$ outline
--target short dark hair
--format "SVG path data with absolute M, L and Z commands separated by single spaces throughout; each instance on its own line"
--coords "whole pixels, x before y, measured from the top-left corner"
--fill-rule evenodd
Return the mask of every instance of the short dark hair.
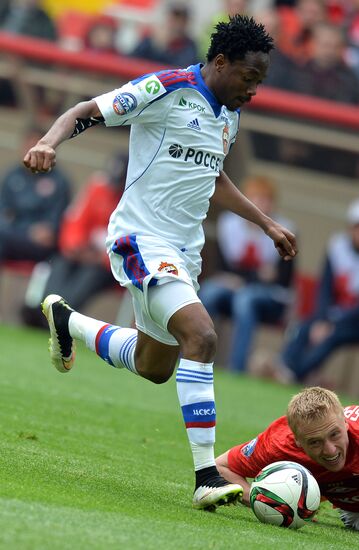
M 239 59 L 243 59 L 248 52 L 258 52 L 269 53 L 274 47 L 273 39 L 266 31 L 264 25 L 258 23 L 251 17 L 237 14 L 229 18 L 229 22 L 219 22 L 216 26 L 216 31 L 211 36 L 211 41 L 209 49 L 207 53 L 207 61 L 212 61 L 218 54 L 222 54 L 231 62 Z

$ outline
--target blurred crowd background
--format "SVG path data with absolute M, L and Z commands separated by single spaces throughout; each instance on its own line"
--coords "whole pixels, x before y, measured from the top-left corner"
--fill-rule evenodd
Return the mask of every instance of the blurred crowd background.
M 77 308 L 108 321 L 131 325 L 133 319 L 129 297 L 114 285 L 104 251 L 104 238 L 108 216 L 121 197 L 126 172 L 129 129 L 95 127 L 76 140 L 60 147 L 58 166 L 51 174 L 32 175 L 22 168 L 22 154 L 60 113 L 77 102 L 108 91 L 143 73 L 204 62 L 211 34 L 216 23 L 236 13 L 253 15 L 276 40 L 268 76 L 251 105 L 242 113 L 240 134 L 224 168 L 236 183 L 261 208 L 288 225 L 298 236 L 300 255 L 291 265 L 280 261 L 267 238 L 252 225 L 212 208 L 205 224 L 207 242 L 203 252 L 204 266 L 201 282 L 201 298 L 215 320 L 219 334 L 218 366 L 283 382 L 317 383 L 359 395 L 359 137 L 359 0 L 206 0 L 202 2 L 191 0 L 1 0 L 0 13 L 0 323 L 18 323 L 44 328 L 39 303 L 48 292 L 60 292 Z

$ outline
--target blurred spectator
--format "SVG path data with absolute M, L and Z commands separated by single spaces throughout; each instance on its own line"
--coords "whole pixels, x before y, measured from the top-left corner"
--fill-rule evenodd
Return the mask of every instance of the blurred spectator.
M 355 200 L 349 207 L 347 215 L 348 228 L 346 232 L 334 234 L 329 241 L 319 287 L 316 311 L 312 317 L 292 329 L 277 365 L 272 365 L 275 378 L 283 382 L 297 380 L 302 381 L 308 375 L 320 367 L 333 351 L 342 346 L 359 343 L 359 200 Z
M 355 105 L 359 104 L 359 82 L 354 72 L 344 61 L 345 42 L 342 30 L 337 26 L 327 23 L 320 23 L 313 28 L 311 58 L 302 66 L 298 65 L 291 73 L 291 87 L 293 91 L 321 98 Z M 255 151 L 259 157 L 272 160 L 276 158 L 287 164 L 294 164 L 314 170 L 351 177 L 356 177 L 358 173 L 358 159 L 356 154 L 347 151 L 337 150 L 334 155 L 332 149 L 314 144 L 310 145 L 293 140 L 285 139 L 277 139 L 261 134 L 253 133 Z M 265 83 L 271 83 L 271 71 L 275 66 L 269 69 Z
M 0 105 L 11 106 L 11 107 L 15 106 L 16 101 L 14 92 L 10 82 L 4 78 L 0 78 Z M 10 2 L 12 0 L 2 0 L 0 4 L 0 30 L 2 30 L 3 24 L 8 14 L 9 10 Z
M 274 39 L 275 47 L 270 53 L 270 65 L 268 73 L 264 82 L 265 85 L 287 90 L 292 91 L 294 90 L 293 80 L 296 69 L 296 65 L 291 58 L 284 53 L 280 48 L 280 36 L 284 31 L 281 27 L 279 13 L 274 9 L 266 9 L 257 13 L 254 19 L 263 24 L 267 32 Z
M 96 173 L 84 187 L 77 198 L 73 201 L 66 212 L 60 229 L 59 244 L 60 252 L 51 259 L 49 272 L 45 271 L 47 266 L 37 265 L 31 278 L 22 311 L 23 320 L 27 324 L 38 326 L 46 326 L 46 320 L 41 313 L 40 304 L 45 296 L 52 293 L 61 294 L 77 308 L 82 308 L 97 292 L 114 286 L 114 281 L 105 247 L 105 240 L 109 218 L 121 198 L 125 183 L 127 168 L 127 155 L 118 154 L 111 158 L 104 173 Z
M 351 4 L 351 8 L 348 12 L 344 23 L 347 35 L 348 42 L 347 57 L 348 62 L 359 78 L 359 0 L 352 0 Z
M 340 25 L 342 25 L 348 11 L 351 11 L 351 4 L 353 4 L 353 0 L 338 0 L 326 0 L 326 6 L 328 17 L 330 22 Z
M 118 52 L 116 46 L 117 24 L 113 18 L 105 16 L 96 16 L 90 22 L 84 38 L 84 48 L 91 51 L 93 53 L 106 53 L 117 54 Z
M 241 372 L 246 370 L 254 336 L 258 323 L 276 324 L 283 320 L 288 305 L 292 300 L 291 284 L 293 276 L 294 262 L 286 262 L 279 257 L 270 238 L 252 223 L 229 212 L 224 212 L 219 216 L 217 230 L 220 252 L 223 258 L 224 269 L 202 283 L 199 295 L 210 315 L 215 319 L 222 315 L 231 317 L 233 324 L 233 337 L 230 355 L 230 369 Z M 265 177 L 257 176 L 246 179 L 242 192 L 264 212 L 288 227 L 292 225 L 275 214 L 276 193 L 272 182 Z
M 15 107 L 16 105 L 16 95 L 10 80 L 3 78 L 0 77 L 0 105 L 2 106 L 11 107 Z
M 13 74 L 10 80 L 4 81 L 4 91 L 0 91 L 0 100 L 2 104 L 13 106 L 20 105 L 25 105 L 30 115 L 38 110 L 50 115 L 55 114 L 60 107 L 62 100 L 62 94 L 56 90 L 46 89 L 40 86 L 30 85 L 22 80 L 22 74 L 25 62 L 20 57 L 12 59 L 12 70 Z M 0 30 L 12 33 L 50 41 L 57 41 L 57 35 L 56 25 L 42 6 L 43 2 L 40 0 L 10 0 L 9 7 L 7 14 L 2 22 Z M 27 61 L 26 65 L 36 66 L 41 64 Z M 37 119 L 39 112 L 33 120 Z
M 222 0 L 222 8 L 218 13 L 214 15 L 209 23 L 205 28 L 199 40 L 199 53 L 201 61 L 205 61 L 207 52 L 210 44 L 210 38 L 215 29 L 215 26 L 221 21 L 227 21 L 229 16 L 232 16 L 238 13 L 241 14 L 245 14 L 249 12 L 249 6 L 250 2 L 247 0 Z
M 2 26 L 3 22 L 7 16 L 8 14 L 11 0 L 2 0 L 0 4 L 0 27 Z
M 340 28 L 328 23 L 321 23 L 314 27 L 313 32 L 312 53 L 308 61 L 297 72 L 295 79 L 294 86 L 298 92 L 331 100 L 353 104 L 359 104 L 359 81 L 354 72 L 344 61 L 345 40 L 343 32 Z
M 42 39 L 53 41 L 57 41 L 57 33 L 55 24 L 43 8 L 43 4 L 42 0 L 10 0 L 9 10 L 2 23 L 1 30 L 18 34 L 26 35 Z
M 317 23 L 323 22 L 327 21 L 327 14 L 325 0 L 298 0 L 294 7 L 283 6 L 278 8 L 278 12 L 280 16 L 282 32 L 280 38 L 279 46 L 282 51 L 295 60 L 300 63 L 305 62 L 311 54 L 311 48 L 312 32 Z
M 137 57 L 165 64 L 176 66 L 185 67 L 198 62 L 198 55 L 196 43 L 189 35 L 190 12 L 188 7 L 181 3 L 168 5 L 165 21 L 154 27 L 149 35 L 144 37 L 142 41 L 136 46 L 131 55 Z
M 33 174 L 21 164 L 17 164 L 8 171 L 2 178 L 0 182 L 0 264 L 6 260 L 25 261 L 23 260 L 40 261 L 49 258 L 56 250 L 60 222 L 64 211 L 69 202 L 70 190 L 69 182 L 58 167 L 50 173 L 43 173 Z M 31 129 L 26 134 L 23 145 L 23 154 L 42 137 L 43 133 L 40 129 Z

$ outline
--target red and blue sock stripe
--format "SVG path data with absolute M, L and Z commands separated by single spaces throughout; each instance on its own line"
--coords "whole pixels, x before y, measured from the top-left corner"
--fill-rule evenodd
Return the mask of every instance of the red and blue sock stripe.
M 95 344 L 95 350 L 98 355 L 105 361 L 112 366 L 115 366 L 110 357 L 109 350 L 109 345 L 110 339 L 114 332 L 120 328 L 109 324 L 105 324 L 96 335 Z
M 185 405 L 181 407 L 186 428 L 210 428 L 216 426 L 216 410 L 214 401 L 207 401 L 203 402 L 199 402 L 191 404 Z

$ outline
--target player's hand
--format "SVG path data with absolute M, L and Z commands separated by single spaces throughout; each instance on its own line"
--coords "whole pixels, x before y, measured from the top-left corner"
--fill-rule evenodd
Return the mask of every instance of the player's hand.
M 282 258 L 287 261 L 293 259 L 296 255 L 298 251 L 297 249 L 296 238 L 294 234 L 290 231 L 275 221 L 271 220 L 270 224 L 266 232 L 269 237 L 273 240 L 275 247 Z
M 30 169 L 33 173 L 44 172 L 49 172 L 56 164 L 56 152 L 50 145 L 39 142 L 29 150 L 24 157 L 23 162 L 26 168 Z

